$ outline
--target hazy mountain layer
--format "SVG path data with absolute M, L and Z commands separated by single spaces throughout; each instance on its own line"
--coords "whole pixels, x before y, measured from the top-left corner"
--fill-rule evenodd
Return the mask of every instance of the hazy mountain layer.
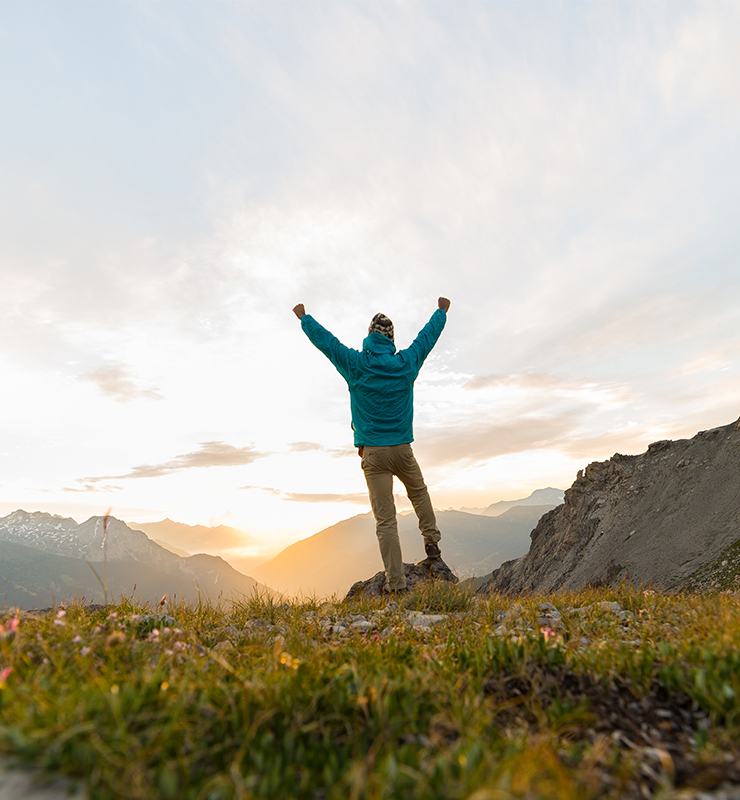
M 528 497 L 510 501 L 498 501 L 484 508 L 461 508 L 460 510 L 464 512 L 489 516 L 498 516 L 512 508 L 522 506 L 544 506 L 555 507 L 563 502 L 564 494 L 564 490 L 547 487 L 549 488 L 540 489 L 533 491 Z
M 577 589 L 589 584 L 616 584 L 628 577 L 633 583 L 664 588 L 691 586 L 697 574 L 710 575 L 714 569 L 727 565 L 729 552 L 740 539 L 740 420 L 733 424 L 701 432 L 690 440 L 662 441 L 651 444 L 646 453 L 635 456 L 615 455 L 606 462 L 594 462 L 580 472 L 572 487 L 566 491 L 564 504 L 546 514 L 532 533 L 530 551 L 519 559 L 502 564 L 482 590 L 512 593 Z
M 207 553 L 223 557 L 239 571 L 245 574 L 252 574 L 257 566 L 265 562 L 271 556 L 262 554 L 262 548 L 255 538 L 240 530 L 229 526 L 221 525 L 211 527 L 197 525 L 193 526 L 167 519 L 154 523 L 130 523 L 131 527 L 144 532 L 164 548 L 178 555 L 201 553 Z
M 382 568 L 372 514 L 367 513 L 341 522 L 288 547 L 277 556 L 256 569 L 255 574 L 260 580 L 281 591 L 321 596 L 336 594 L 343 596 L 355 581 L 367 579 Z M 525 506 L 512 509 L 499 517 L 488 517 L 456 511 L 437 511 L 438 524 L 443 534 L 441 545 L 444 561 L 462 577 L 488 574 L 503 561 L 526 552 L 529 542 L 529 534 L 537 521 L 550 507 Z M 404 561 L 415 562 L 424 559 L 423 542 L 414 513 L 399 514 L 399 531 Z
M 211 527 L 198 525 L 193 526 L 167 519 L 154 523 L 130 523 L 130 527 L 143 532 L 153 539 L 159 539 L 176 548 L 191 553 L 212 552 L 220 552 L 235 548 L 246 547 L 254 543 L 253 539 L 243 531 L 224 525 L 220 525 Z

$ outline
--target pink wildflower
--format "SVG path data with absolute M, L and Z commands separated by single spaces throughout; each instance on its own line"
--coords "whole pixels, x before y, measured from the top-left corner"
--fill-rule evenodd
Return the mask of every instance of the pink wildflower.
M 655 591 L 651 589 L 647 589 L 643 591 L 643 595 L 647 597 L 647 596 L 654 595 L 655 593 Z
M 9 676 L 15 669 L 11 666 L 10 666 L 0 670 L 0 685 L 4 684 L 7 680 Z
M 548 626 L 540 627 L 540 632 L 541 632 L 546 641 L 556 636 L 555 632 Z

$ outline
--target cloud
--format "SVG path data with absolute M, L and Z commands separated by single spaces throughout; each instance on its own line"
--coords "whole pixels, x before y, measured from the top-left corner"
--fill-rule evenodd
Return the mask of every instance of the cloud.
M 458 463 L 468 466 L 487 462 L 496 457 L 524 452 L 550 450 L 568 454 L 575 443 L 585 439 L 596 440 L 600 431 L 631 427 L 625 415 L 636 397 L 632 387 L 616 382 L 544 372 L 529 371 L 514 373 L 496 373 L 473 376 L 460 374 L 446 384 L 424 385 L 418 395 L 420 402 L 417 430 L 417 447 L 436 466 Z
M 369 506 L 370 502 L 367 492 L 351 493 L 312 493 L 288 492 L 275 488 L 249 485 L 240 487 L 243 490 L 259 490 L 289 502 L 319 504 L 324 503 L 329 504 L 342 503 Z M 395 503 L 398 508 L 406 509 L 411 507 L 408 499 L 405 495 L 394 494 Z
M 343 457 L 349 455 L 356 455 L 356 449 L 352 448 L 328 448 L 320 444 L 312 442 L 297 442 L 289 444 L 289 452 L 310 452 L 317 451 L 326 453 L 334 457 Z
M 429 459 L 439 465 L 458 462 L 469 464 L 487 461 L 498 456 L 525 451 L 552 447 L 561 442 L 577 428 L 579 416 L 571 412 L 551 417 L 527 417 L 521 416 L 505 422 L 490 422 L 481 417 L 477 425 L 466 425 L 447 429 L 442 432 L 429 432 L 419 439 L 418 449 L 423 455 L 423 460 Z
M 305 493 L 284 492 L 280 493 L 282 498 L 291 502 L 312 503 L 347 503 L 369 505 L 368 493 L 349 493 L 345 494 L 327 493 Z
M 238 488 L 242 490 L 259 490 L 281 499 L 293 502 L 314 503 L 358 503 L 367 504 L 369 500 L 366 492 L 358 493 L 310 493 L 288 492 L 277 488 L 252 485 L 246 485 Z
M 132 400 L 144 398 L 149 399 L 163 399 L 162 395 L 156 390 L 141 387 L 134 382 L 126 368 L 121 365 L 110 365 L 98 368 L 80 376 L 80 380 L 89 381 L 96 385 L 104 395 L 111 397 L 120 402 L 128 402 Z
M 291 452 L 299 452 L 320 451 L 325 449 L 323 446 L 317 443 L 309 442 L 297 442 L 289 444 L 289 448 Z
M 105 492 L 121 491 L 123 487 L 112 485 L 100 485 L 88 482 L 81 487 L 76 488 L 74 487 L 66 487 L 61 490 L 64 492 L 78 493 Z
M 269 454 L 258 451 L 251 445 L 239 448 L 220 441 L 202 442 L 199 450 L 177 456 L 169 461 L 154 465 L 140 465 L 133 468 L 130 472 L 123 475 L 113 476 L 88 477 L 80 480 L 92 484 L 106 480 L 121 480 L 133 478 L 146 478 L 159 477 L 192 468 L 225 467 L 247 465 L 260 458 L 264 457 Z
M 525 373 L 492 374 L 472 377 L 463 383 L 463 389 L 476 390 L 494 387 L 498 388 L 530 390 L 535 391 L 569 393 L 580 392 L 584 390 L 592 391 L 598 389 L 605 391 L 612 391 L 613 387 L 589 380 L 583 379 L 575 379 L 567 375 L 553 374 L 534 372 L 523 372 Z

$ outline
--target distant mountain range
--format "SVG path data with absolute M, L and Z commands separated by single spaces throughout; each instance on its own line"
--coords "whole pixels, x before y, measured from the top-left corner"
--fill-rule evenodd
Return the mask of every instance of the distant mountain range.
M 255 576 L 276 589 L 291 594 L 299 593 L 320 596 L 336 594 L 343 596 L 354 582 L 366 579 L 383 568 L 380 557 L 372 514 L 366 513 L 341 522 L 286 548 L 279 555 L 255 569 Z M 461 577 L 480 576 L 488 574 L 506 560 L 518 557 L 526 552 L 530 542 L 529 535 L 541 516 L 551 509 L 551 505 L 514 507 L 495 518 L 450 510 L 437 512 L 437 521 L 443 535 L 441 543 L 443 560 Z M 418 562 L 424 558 L 423 544 L 415 514 L 408 512 L 399 516 L 399 532 L 404 560 Z
M 124 595 L 158 601 L 165 593 L 195 602 L 200 597 L 221 601 L 268 590 L 254 579 L 238 572 L 219 556 L 201 554 L 184 558 L 153 542 L 144 532 L 133 529 L 114 517 L 108 517 L 106 542 L 104 547 L 104 517 L 93 517 L 81 524 L 72 519 L 41 512 L 17 511 L 0 519 L 0 604 L 24 608 L 49 606 L 64 601 L 82 597 L 99 603 L 105 595 L 95 572 L 101 579 L 106 549 L 109 598 Z
M 477 514 L 487 516 L 499 516 L 513 507 L 524 506 L 549 506 L 554 507 L 562 503 L 564 498 L 564 490 L 549 487 L 533 491 L 528 497 L 522 499 L 510 501 L 499 501 L 484 508 L 461 508 L 460 511 L 473 514 Z
M 242 531 L 228 526 L 192 526 L 166 519 L 156 523 L 126 523 L 111 516 L 107 521 L 108 597 L 124 595 L 158 601 L 165 593 L 195 602 L 199 596 L 218 600 L 259 592 L 273 592 L 267 586 L 290 594 L 343 595 L 354 582 L 367 578 L 382 568 L 371 514 L 364 514 L 342 522 L 290 546 L 266 563 L 257 553 L 249 554 L 250 545 L 257 551 L 259 543 Z M 44 607 L 75 598 L 101 602 L 104 593 L 96 574 L 103 578 L 104 544 L 104 517 L 92 517 L 79 525 L 73 518 L 20 510 L 0 519 L 0 606 Z M 498 502 L 484 509 L 438 512 L 444 560 L 460 577 L 487 576 L 503 562 L 527 552 L 530 532 L 542 515 L 563 500 L 561 491 L 549 488 L 536 491 L 521 500 Z M 418 561 L 425 557 L 415 515 L 408 512 L 399 515 L 399 528 L 405 561 Z M 243 574 L 248 565 L 251 576 Z

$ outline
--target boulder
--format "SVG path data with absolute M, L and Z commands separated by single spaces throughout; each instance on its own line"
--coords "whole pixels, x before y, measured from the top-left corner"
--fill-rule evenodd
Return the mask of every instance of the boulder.
M 404 563 L 405 574 L 408 589 L 412 591 L 423 582 L 440 581 L 456 585 L 458 579 L 442 559 L 431 560 L 427 559 L 418 564 Z M 379 597 L 388 596 L 384 591 L 386 583 L 385 571 L 381 571 L 368 580 L 355 582 L 344 599 L 349 600 L 362 596 Z

